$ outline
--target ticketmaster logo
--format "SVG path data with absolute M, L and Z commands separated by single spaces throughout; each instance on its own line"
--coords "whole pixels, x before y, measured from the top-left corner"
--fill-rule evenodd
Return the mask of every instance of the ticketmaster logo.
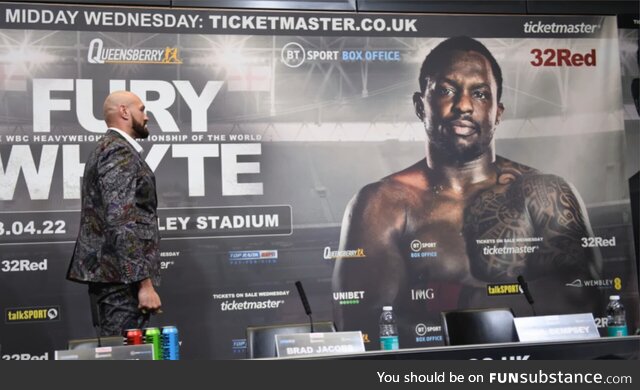
M 585 24 L 584 22 L 579 24 L 569 24 L 547 23 L 540 21 L 536 22 L 530 21 L 523 25 L 525 33 L 531 33 L 536 34 L 540 33 L 559 34 L 580 34 L 585 33 L 589 34 L 594 33 L 601 28 L 601 25 L 595 24 Z
M 239 301 L 234 300 L 230 301 L 223 301 L 220 305 L 221 311 L 234 311 L 257 310 L 261 310 L 276 309 L 280 307 L 284 302 L 284 300 L 275 300 L 253 301 Z

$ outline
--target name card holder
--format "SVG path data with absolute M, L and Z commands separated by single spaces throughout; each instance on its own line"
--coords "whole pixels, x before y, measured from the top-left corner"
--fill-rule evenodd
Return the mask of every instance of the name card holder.
M 153 344 L 142 344 L 140 345 L 114 346 L 106 346 L 94 348 L 67 350 L 61 350 L 55 351 L 55 360 L 153 360 Z
M 552 315 L 545 316 L 523 317 L 514 318 L 514 322 L 519 340 L 522 342 L 557 341 L 595 339 L 600 337 L 598 330 L 593 317 L 592 313 L 582 313 L 578 314 Z
M 340 332 L 281 334 L 275 335 L 276 343 L 276 352 L 278 357 L 312 356 L 317 355 L 337 355 L 364 352 L 365 350 L 361 331 L 351 331 L 349 332 Z

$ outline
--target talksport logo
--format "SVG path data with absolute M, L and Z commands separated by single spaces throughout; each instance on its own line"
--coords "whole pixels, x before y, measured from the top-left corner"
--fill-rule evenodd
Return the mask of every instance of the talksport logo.
M 47 306 L 45 307 L 12 308 L 5 309 L 5 323 L 9 324 L 24 323 L 59 321 L 61 315 L 60 306 Z
M 520 285 L 517 283 L 510 284 L 487 284 L 487 295 L 490 296 L 513 295 L 523 294 L 523 292 Z
M 89 44 L 89 49 L 87 55 L 87 59 L 90 64 L 182 64 L 182 60 L 179 56 L 179 51 L 177 47 L 154 48 L 133 48 L 111 47 L 105 47 L 103 40 L 99 38 L 95 38 Z

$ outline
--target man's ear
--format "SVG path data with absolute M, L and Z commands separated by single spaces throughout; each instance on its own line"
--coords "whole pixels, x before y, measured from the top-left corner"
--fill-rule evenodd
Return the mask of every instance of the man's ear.
M 128 119 L 130 115 L 127 105 L 123 104 L 122 104 L 118 107 L 120 116 L 124 119 Z
M 495 125 L 498 125 L 501 121 L 502 116 L 505 108 L 504 109 L 504 105 L 502 103 L 498 103 L 497 115 L 496 116 Z
M 413 95 L 413 103 L 416 115 L 421 120 L 419 121 L 424 121 L 425 115 L 424 104 L 422 94 L 419 92 L 415 92 Z

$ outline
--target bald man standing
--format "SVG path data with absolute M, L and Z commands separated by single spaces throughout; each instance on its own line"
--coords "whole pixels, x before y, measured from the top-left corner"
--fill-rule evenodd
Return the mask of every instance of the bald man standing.
M 101 336 L 122 335 L 125 329 L 145 327 L 150 314 L 159 312 L 161 305 L 160 298 L 154 287 L 160 283 L 159 262 L 159 236 L 157 220 L 157 200 L 154 174 L 140 154 L 143 149 L 135 139 L 148 138 L 147 117 L 144 104 L 139 97 L 129 91 L 118 91 L 110 94 L 104 102 L 103 111 L 108 130 L 86 162 L 82 187 L 82 206 L 79 233 L 67 276 L 69 280 L 88 284 L 93 322 Z

